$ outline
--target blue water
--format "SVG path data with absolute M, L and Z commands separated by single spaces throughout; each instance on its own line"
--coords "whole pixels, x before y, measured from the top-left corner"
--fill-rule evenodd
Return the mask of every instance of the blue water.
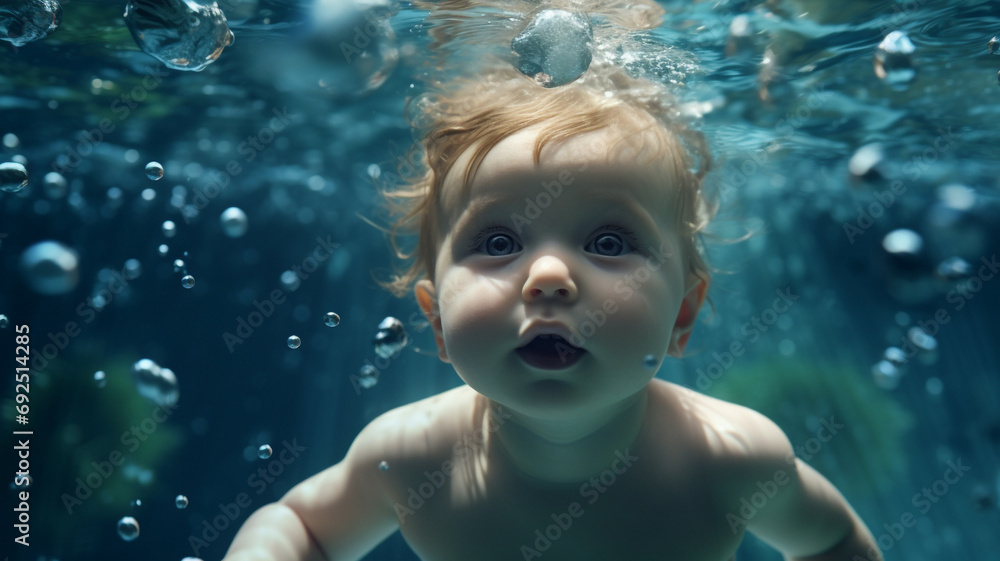
M 396 299 L 375 284 L 394 264 L 386 238 L 358 215 L 381 222 L 374 191 L 398 172 L 413 138 L 403 106 L 434 78 L 429 30 L 453 30 L 457 39 L 437 37 L 444 73 L 470 73 L 483 53 L 503 53 L 524 20 L 525 3 L 493 3 L 427 20 L 428 12 L 406 4 L 365 21 L 336 11 L 320 36 L 311 3 L 274 1 L 220 3 L 236 40 L 199 72 L 172 69 L 140 49 L 123 18 L 122 2 L 64 1 L 59 28 L 22 46 L 0 41 L 0 162 L 23 163 L 30 178 L 23 190 L 0 193 L 0 312 L 9 319 L 1 334 L 4 481 L 17 477 L 16 430 L 30 430 L 30 488 L 10 488 L 0 523 L 17 524 L 18 493 L 29 492 L 30 546 L 17 545 L 6 531 L 1 551 L 11 559 L 220 559 L 246 516 L 311 475 L 339 461 L 361 428 L 382 412 L 461 384 L 450 365 L 441 363 L 413 298 Z M 1000 32 L 1000 10 L 991 2 L 661 2 L 665 20 L 644 41 L 623 45 L 652 57 L 639 65 L 669 82 L 710 142 L 718 163 L 707 184 L 723 205 L 713 233 L 722 240 L 751 234 L 738 244 L 707 241 L 715 315 L 704 312 L 683 360 L 664 363 L 659 377 L 759 409 L 781 425 L 803 458 L 837 485 L 871 529 L 888 559 L 985 558 L 997 551 L 1000 425 L 996 314 L 1000 300 L 992 264 L 1000 248 L 999 53 L 987 47 Z M 15 336 L 28 325 L 32 360 L 26 425 L 16 422 Z M 47 276 L 24 271 L 25 253 L 44 240 L 62 243 L 72 271 Z M 131 372 L 139 359 L 150 359 L 176 376 L 177 406 L 153 402 L 172 385 L 138 391 Z M 379 359 L 371 342 L 386 316 L 400 318 L 409 343 L 395 360 Z M 877 75 L 876 47 L 892 31 L 904 32 L 914 51 L 889 55 L 887 77 Z M 367 559 L 416 559 L 398 533 Z M 232 206 L 246 213 L 246 233 L 231 238 L 219 217 Z M 779 554 L 748 537 L 736 558 L 775 561 Z M 139 521 L 139 538 L 124 542 L 115 526 L 126 515 Z M 657 67 L 656 53 L 669 45 L 691 63 Z M 813 437 L 830 418 L 844 425 L 843 434 L 822 443 Z M 365 364 L 378 371 L 377 386 L 361 386 Z M 617 40 L 595 15 L 597 42 Z M 150 161 L 162 163 L 163 178 L 153 181 L 144 170 Z M 947 470 L 957 462 L 969 467 L 956 481 Z M 324 325 L 327 312 L 340 314 L 339 326 Z M 263 443 L 275 451 L 267 460 L 257 457 Z M 916 525 L 899 530 L 908 513 Z

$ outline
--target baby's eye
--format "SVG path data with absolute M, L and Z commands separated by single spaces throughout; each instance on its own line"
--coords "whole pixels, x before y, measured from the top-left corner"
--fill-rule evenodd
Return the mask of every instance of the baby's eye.
M 597 236 L 590 245 L 594 248 L 593 252 L 607 256 L 618 256 L 637 251 L 638 242 L 632 232 L 622 227 L 613 226 L 612 228 L 617 232 L 605 232 Z
M 510 235 L 502 233 L 492 233 L 489 229 L 480 235 L 472 245 L 471 250 L 484 253 L 491 256 L 505 256 L 515 252 L 517 244 Z

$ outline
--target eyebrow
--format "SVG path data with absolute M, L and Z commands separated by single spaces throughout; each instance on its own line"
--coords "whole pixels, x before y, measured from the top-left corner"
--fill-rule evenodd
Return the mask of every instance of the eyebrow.
M 463 235 L 467 227 L 481 214 L 492 210 L 496 208 L 510 205 L 519 201 L 516 196 L 500 194 L 484 196 L 472 201 L 460 217 L 453 230 L 456 234 Z M 622 195 L 606 194 L 590 197 L 591 200 L 603 200 L 615 206 L 624 208 L 627 213 L 637 218 L 642 224 L 641 228 L 652 234 L 658 234 L 659 230 L 648 212 L 640 206 L 630 197 Z M 505 217 L 509 220 L 510 216 Z

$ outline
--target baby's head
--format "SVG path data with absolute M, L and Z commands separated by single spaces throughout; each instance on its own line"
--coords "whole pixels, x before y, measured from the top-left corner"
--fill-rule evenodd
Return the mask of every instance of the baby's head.
M 590 390 L 622 398 L 647 383 L 666 354 L 680 357 L 711 279 L 698 241 L 715 208 L 704 199 L 701 185 L 711 159 L 702 137 L 673 119 L 674 107 L 655 87 L 608 68 L 558 89 L 544 89 L 516 73 L 499 72 L 453 84 L 445 94 L 418 99 L 416 124 L 422 132 L 425 172 L 402 188 L 383 194 L 402 217 L 392 227 L 392 243 L 399 257 L 407 258 L 395 241 L 400 230 L 417 233 L 415 259 L 409 269 L 383 286 L 402 297 L 416 281 L 415 296 L 433 327 L 441 359 L 452 363 L 459 375 L 477 391 L 500 402 L 531 402 L 524 388 L 544 381 L 545 393 L 572 392 L 564 379 L 572 371 L 575 384 L 590 376 L 579 371 L 593 369 Z M 540 367 L 523 347 L 538 327 L 544 332 L 562 332 L 570 344 L 556 345 L 556 368 Z M 616 369 L 615 383 L 597 380 L 598 370 Z

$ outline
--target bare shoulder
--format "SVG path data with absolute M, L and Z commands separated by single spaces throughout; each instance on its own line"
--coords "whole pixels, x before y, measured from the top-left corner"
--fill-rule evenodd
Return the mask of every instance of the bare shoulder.
M 795 469 L 794 453 L 788 438 L 779 426 L 766 416 L 750 408 L 715 398 L 681 386 L 670 384 L 663 390 L 670 393 L 685 412 L 685 421 L 692 445 L 698 448 L 704 460 L 705 476 L 711 479 L 711 487 L 720 505 L 730 505 L 759 483 L 790 475 Z
M 395 408 L 380 415 L 369 423 L 359 434 L 352 446 L 352 451 L 357 453 L 361 462 L 379 464 L 384 461 L 391 467 L 394 463 L 406 463 L 433 458 L 448 451 L 462 432 L 469 428 L 476 395 L 473 389 L 463 385 L 430 397 Z

